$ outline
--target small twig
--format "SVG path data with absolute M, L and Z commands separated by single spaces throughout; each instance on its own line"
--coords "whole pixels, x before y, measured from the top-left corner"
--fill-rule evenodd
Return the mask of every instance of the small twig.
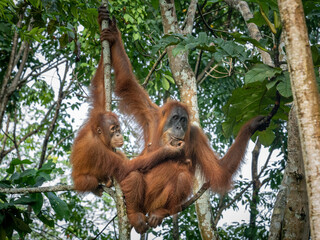
M 38 127 L 25 135 L 17 142 L 17 146 L 18 146 L 31 136 L 37 133 L 42 128 L 46 121 L 50 113 L 54 107 L 56 103 L 55 103 L 49 107 L 47 112 L 46 114 L 39 125 L 38 126 Z M 2 158 L 15 149 L 15 146 L 13 146 L 8 149 L 3 151 L 1 156 Z M 4 132 L 4 133 L 14 144 L 14 140 Z
M 214 31 L 205 20 L 203 15 L 202 14 L 202 10 L 200 8 L 199 4 L 197 4 L 197 8 L 203 22 L 208 29 L 213 35 L 213 36 L 217 38 L 217 36 L 215 32 Z
M 204 183 L 202 186 L 194 196 L 193 194 L 193 197 L 188 200 L 188 201 L 181 205 L 181 211 L 185 210 L 187 208 L 201 197 L 204 192 L 210 187 L 209 183 Z
M 215 224 L 213 225 L 216 225 L 220 218 L 223 211 L 228 208 L 242 196 L 244 192 L 248 190 L 251 185 L 252 185 L 253 181 L 252 181 L 250 182 L 249 182 L 247 186 L 241 191 L 237 194 L 236 195 L 232 200 L 232 201 L 220 208 L 216 215 L 214 222 Z
M 16 130 L 18 119 L 17 113 L 17 109 L 16 107 L 15 112 L 14 126 L 13 133 L 14 145 L 16 150 L 18 159 L 21 161 L 21 157 L 18 145 L 17 144 L 16 134 Z M 20 166 L 21 166 L 22 171 L 24 171 L 24 167 L 22 163 Z
M 267 120 L 270 121 L 272 117 L 276 114 L 280 106 L 281 95 L 280 94 L 277 90 L 276 93 L 276 99 L 275 104 L 273 108 L 269 114 L 268 113 Z
M 210 68 L 214 62 L 214 57 L 212 57 L 210 61 L 209 61 L 207 65 L 204 69 L 197 77 L 197 84 L 199 84 L 199 85 L 204 81 L 207 76 L 206 73 Z
M 46 156 L 47 148 L 49 141 L 49 139 L 55 128 L 57 120 L 59 115 L 62 102 L 65 96 L 64 97 L 63 89 L 66 82 L 66 79 L 69 67 L 69 63 L 67 62 L 66 62 L 64 75 L 62 79 L 59 74 L 59 70 L 57 68 L 57 73 L 59 77 L 60 85 L 57 102 L 54 115 L 52 120 L 46 133 L 43 143 L 42 148 L 39 165 L 38 168 L 40 169 L 46 160 Z
M 143 84 L 141 85 L 145 88 L 149 81 L 152 74 L 155 70 L 158 65 L 164 57 L 166 55 L 167 51 L 168 50 L 164 50 L 154 64 L 152 68 L 149 72 Z
M 200 49 L 199 53 L 195 67 L 194 72 L 197 80 L 200 64 L 201 60 L 203 51 L 201 50 Z
M 106 225 L 95 237 L 90 240 L 96 240 L 108 226 L 110 223 L 114 221 L 114 220 L 117 216 L 117 213 Z
M 61 143 L 65 140 L 71 136 L 75 134 L 76 130 L 74 131 L 65 137 L 61 139 L 60 140 L 55 146 L 50 149 L 50 151 L 48 151 L 46 158 L 47 160 L 48 158 L 55 149 L 60 146 Z

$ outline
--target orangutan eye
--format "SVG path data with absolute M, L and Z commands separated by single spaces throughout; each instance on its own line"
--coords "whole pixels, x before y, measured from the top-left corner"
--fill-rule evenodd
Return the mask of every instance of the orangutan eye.
M 175 115 L 171 118 L 174 120 L 178 120 L 179 116 L 177 115 Z

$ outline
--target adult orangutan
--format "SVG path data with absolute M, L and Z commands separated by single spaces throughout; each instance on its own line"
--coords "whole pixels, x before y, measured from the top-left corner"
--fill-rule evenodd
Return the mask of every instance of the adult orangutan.
M 101 32 L 101 39 L 109 41 L 111 48 L 112 63 L 115 73 L 115 93 L 120 97 L 120 108 L 124 113 L 134 116 L 136 121 L 140 124 L 143 130 L 145 145 L 141 156 L 145 156 L 157 150 L 169 142 L 173 145 L 182 140 L 185 144 L 183 153 L 160 164 L 144 168 L 144 175 L 137 171 L 132 172 L 120 183 L 125 196 L 129 221 L 138 233 L 143 233 L 150 227 L 155 227 L 160 224 L 163 218 L 177 212 L 181 209 L 181 205 L 191 193 L 191 188 L 197 166 L 199 166 L 205 179 L 209 183 L 212 190 L 220 192 L 228 190 L 231 184 L 232 176 L 237 170 L 244 155 L 248 141 L 254 132 L 258 130 L 264 130 L 268 124 L 264 117 L 260 116 L 253 119 L 246 123 L 241 129 L 233 144 L 223 158 L 219 159 L 211 148 L 208 139 L 200 128 L 190 123 L 188 106 L 176 101 L 171 101 L 160 107 L 153 103 L 146 92 L 138 83 L 132 71 L 132 67 L 123 46 L 120 33 L 116 26 L 116 22 L 106 17 L 109 22 L 109 28 Z M 103 17 L 107 16 L 106 12 Z
M 123 145 L 123 137 L 121 133 L 119 121 L 117 115 L 111 112 L 106 111 L 105 92 L 103 74 L 103 58 L 101 57 L 96 73 L 91 82 L 91 107 L 88 119 L 79 131 L 74 141 L 71 155 L 72 175 L 75 189 L 80 192 L 85 192 L 90 191 L 98 195 L 102 195 L 102 189 L 99 183 L 108 183 L 110 186 L 110 177 L 115 177 L 116 181 L 121 181 L 128 173 L 134 170 L 144 170 L 156 165 L 168 158 L 174 158 L 180 154 L 185 144 L 181 141 L 173 147 L 169 142 L 157 150 L 136 158 L 130 161 L 127 160 L 125 155 L 120 151 L 115 149 Z

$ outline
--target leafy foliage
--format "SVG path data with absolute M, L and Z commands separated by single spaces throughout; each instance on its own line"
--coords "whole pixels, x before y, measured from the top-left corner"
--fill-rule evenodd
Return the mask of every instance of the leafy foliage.
M 194 23 L 194 29 L 191 35 L 175 34 L 163 35 L 159 1 L 143 1 L 115 0 L 109 2 L 110 14 L 116 17 L 127 52 L 138 80 L 142 83 L 165 48 L 169 46 L 174 47 L 174 56 L 187 51 L 190 65 L 194 70 L 198 86 L 198 102 L 201 125 L 208 136 L 214 149 L 223 155 L 244 122 L 258 114 L 267 115 L 273 107 L 277 90 L 281 96 L 280 107 L 267 130 L 253 136 L 253 140 L 259 137 L 260 142 L 271 150 L 277 149 L 282 159 L 268 165 L 261 176 L 266 187 L 259 192 L 258 205 L 260 210 L 255 227 L 240 221 L 217 227 L 217 232 L 221 239 L 266 239 L 275 192 L 282 180 L 282 171 L 285 165 L 287 137 L 285 127 L 292 96 L 289 76 L 284 58 L 278 56 L 286 52 L 278 45 L 281 41 L 281 25 L 276 1 L 247 0 L 254 17 L 248 21 L 257 25 L 262 33 L 262 39 L 258 41 L 250 37 L 247 26 L 239 12 L 221 0 L 199 1 L 201 12 L 197 11 Z M 68 1 L 54 0 L 33 0 L 23 1 L 1 0 L 0 5 L 0 62 L 1 108 L 0 139 L 0 188 L 20 188 L 71 183 L 69 157 L 75 131 L 86 117 L 84 106 L 88 96 L 87 88 L 94 73 L 100 56 L 100 45 L 96 11 L 101 1 L 91 0 L 72 0 Z M 27 239 L 78 239 L 97 236 L 100 229 L 110 221 L 115 214 L 113 201 L 106 195 L 100 199 L 90 196 L 80 196 L 73 192 L 50 193 L 0 194 L 0 238 Z M 179 92 L 171 72 L 166 55 L 148 80 L 146 87 L 151 97 L 158 105 L 169 97 L 179 99 Z M 222 197 L 212 196 L 211 201 L 216 219 L 220 219 L 218 211 L 228 204 L 236 211 L 240 202 L 250 209 L 251 195 L 250 180 L 239 177 L 232 192 Z M 314 1 L 303 1 L 314 63 L 319 84 L 320 51 L 319 46 L 319 4 Z M 194 205 L 179 214 L 179 230 L 181 239 L 200 239 Z M 160 231 L 150 230 L 154 235 L 172 239 L 172 218 L 166 218 Z M 190 1 L 175 1 L 178 22 L 183 25 Z M 101 239 L 113 239 L 117 237 L 117 224 L 112 224 L 101 234 Z M 264 65 L 257 49 L 262 49 L 270 54 L 276 67 Z M 125 151 L 135 156 L 139 150 L 130 136 L 126 136 L 127 143 Z M 6 74 L 9 69 L 11 52 L 15 45 L 15 59 L 8 78 Z M 125 133 L 138 133 L 137 128 L 130 126 L 123 126 Z M 29 48 L 25 62 L 22 58 L 26 44 Z M 236 199 L 236 195 L 244 191 L 240 198 Z

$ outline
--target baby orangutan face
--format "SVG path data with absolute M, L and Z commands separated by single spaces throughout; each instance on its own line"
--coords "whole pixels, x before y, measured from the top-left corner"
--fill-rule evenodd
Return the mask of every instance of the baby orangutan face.
M 118 148 L 123 146 L 124 142 L 123 135 L 121 134 L 120 127 L 119 125 L 111 125 L 109 129 L 109 130 L 111 134 L 111 140 L 110 144 L 112 148 Z

